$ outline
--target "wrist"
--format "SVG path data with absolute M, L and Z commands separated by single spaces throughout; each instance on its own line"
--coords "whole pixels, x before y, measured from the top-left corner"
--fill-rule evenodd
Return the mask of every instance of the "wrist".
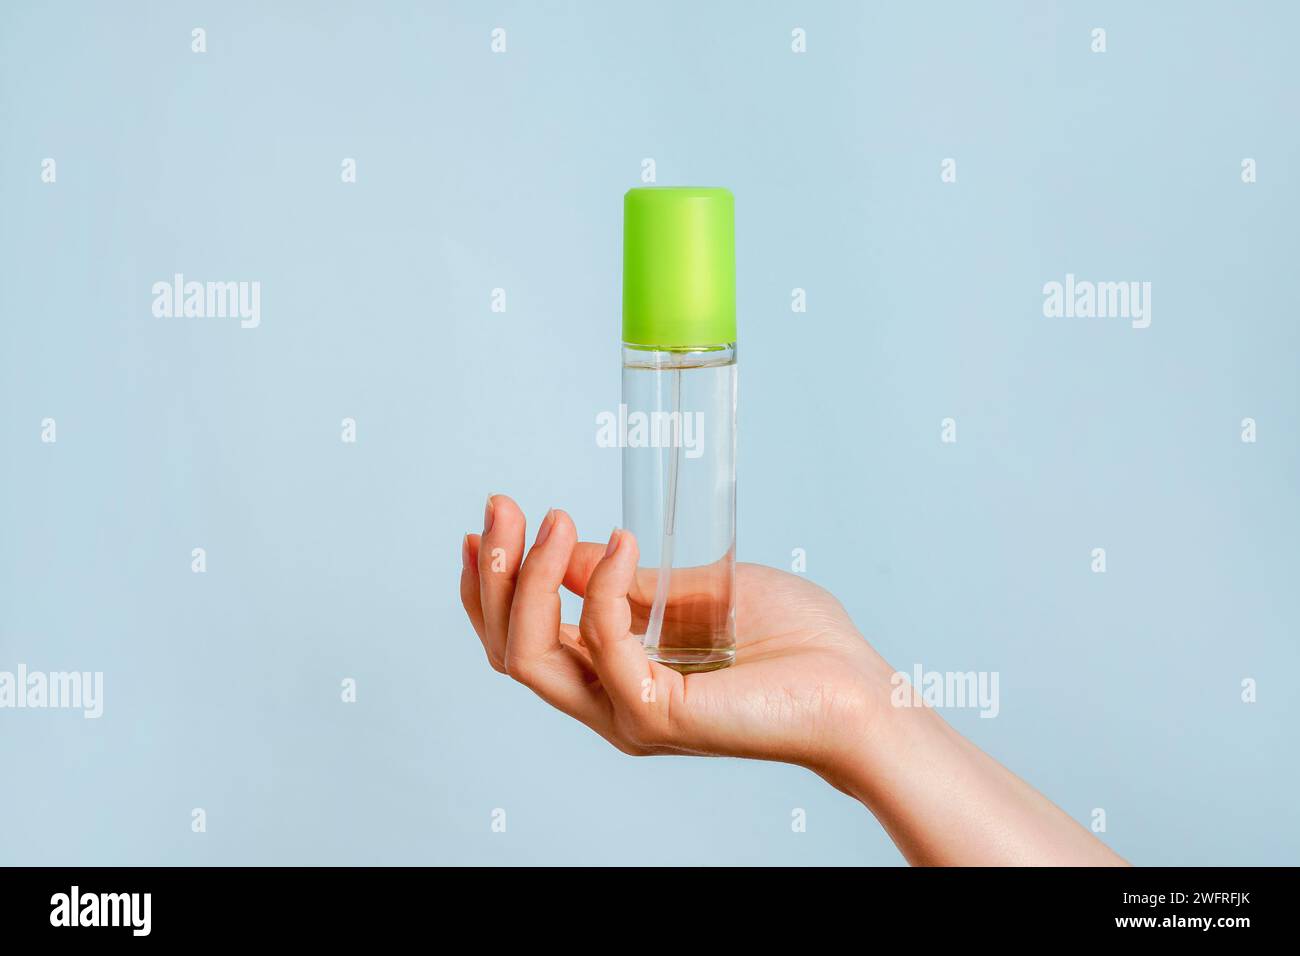
M 1123 865 L 1123 860 L 1041 794 L 960 735 L 914 693 L 893 693 L 893 672 L 875 674 L 860 686 L 860 718 L 846 723 L 822 766 L 812 768 L 832 785 L 858 800 L 874 815 L 909 863 L 925 865 Z
M 923 705 L 918 697 L 908 695 L 906 707 L 894 692 L 893 670 L 881 659 L 879 667 L 873 667 L 861 682 L 857 694 L 860 704 L 852 718 L 844 723 L 821 765 L 811 768 L 833 786 L 856 799 L 878 816 L 891 797 L 916 785 L 927 766 L 932 768 L 955 744 L 953 732 L 936 711 Z

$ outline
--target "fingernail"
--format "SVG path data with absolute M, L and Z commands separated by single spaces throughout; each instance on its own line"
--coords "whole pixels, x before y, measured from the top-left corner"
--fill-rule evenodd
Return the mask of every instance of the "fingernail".
M 469 569 L 470 565 L 470 555 L 469 536 L 467 532 L 462 539 L 462 546 L 461 553 L 463 569 Z
M 555 514 L 554 509 L 549 509 L 540 528 L 535 542 L 535 546 L 540 546 L 545 543 L 550 534 L 555 522 Z
M 484 517 L 484 525 L 483 534 L 490 532 L 493 522 L 494 514 L 493 496 L 489 495 L 486 503 Z
M 605 555 L 605 557 L 610 557 L 616 552 L 621 541 L 620 529 L 615 528 L 611 534 Z

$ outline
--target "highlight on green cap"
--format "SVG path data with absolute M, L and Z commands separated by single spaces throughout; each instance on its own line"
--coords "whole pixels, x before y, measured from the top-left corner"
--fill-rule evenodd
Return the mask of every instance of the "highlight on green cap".
M 703 348 L 736 342 L 734 228 L 734 197 L 724 188 L 682 187 L 643 187 L 630 189 L 624 196 L 623 281 L 623 342 L 634 345 L 670 349 Z

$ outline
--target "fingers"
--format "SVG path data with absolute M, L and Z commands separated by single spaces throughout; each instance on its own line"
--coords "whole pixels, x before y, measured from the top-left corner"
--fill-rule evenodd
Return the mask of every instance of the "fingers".
M 476 534 L 466 534 L 462 540 L 462 571 L 460 579 L 460 594 L 463 606 L 479 638 L 483 642 L 485 632 L 477 568 L 477 564 L 480 541 L 480 536 Z
M 482 536 L 467 534 L 462 542 L 461 598 L 467 613 L 480 637 L 492 666 L 529 687 L 554 707 L 580 720 L 626 753 L 674 752 L 683 747 L 672 716 L 674 700 L 680 710 L 686 702 L 683 675 L 647 659 L 638 636 L 633 634 L 629 590 L 637 592 L 638 547 L 632 533 L 616 529 L 606 546 L 578 542 L 576 529 L 566 512 L 552 509 L 539 528 L 536 542 L 524 558 L 524 517 L 513 501 L 502 494 L 489 498 Z M 560 623 L 561 606 L 558 589 L 562 584 L 585 596 L 581 620 L 577 629 Z
M 564 511 L 551 510 L 539 528 L 537 539 L 522 565 L 516 581 L 505 654 L 506 673 L 526 685 L 549 703 L 603 733 L 607 730 L 611 712 L 608 699 L 590 676 L 581 657 L 562 645 L 560 637 L 561 604 L 558 592 L 577 539 L 577 533 L 572 521 Z
M 484 529 L 477 554 L 477 567 L 484 624 L 483 642 L 490 662 L 495 669 L 504 672 L 506 647 L 511 605 L 524 548 L 525 519 L 519 508 L 507 495 L 495 495 L 488 498 L 485 510 Z
M 579 597 L 585 597 L 588 581 L 597 564 L 604 558 L 607 547 L 606 543 L 590 542 L 579 542 L 575 548 L 564 578 L 564 587 Z M 643 572 L 638 572 L 628 594 L 634 605 L 648 605 L 653 597 L 655 580 L 653 574 L 647 575 Z
M 599 542 L 578 542 L 574 549 L 564 576 L 563 583 L 566 589 L 580 597 L 585 596 L 587 583 L 593 570 L 605 554 L 607 544 Z
M 559 646 L 560 604 L 558 590 L 577 537 L 573 523 L 566 513 L 552 508 L 539 527 L 536 541 L 528 554 L 518 575 L 510 617 L 505 659 L 508 671 L 522 673 L 529 663 L 543 657 Z
M 632 533 L 617 529 L 612 534 L 605 553 L 589 577 L 579 629 L 584 642 L 590 652 L 592 663 L 624 726 L 624 733 L 639 745 L 671 745 L 671 731 L 667 719 L 673 694 L 680 694 L 682 687 L 681 675 L 648 660 L 638 637 L 631 632 L 631 613 L 627 592 L 633 586 L 638 558 L 637 544 Z

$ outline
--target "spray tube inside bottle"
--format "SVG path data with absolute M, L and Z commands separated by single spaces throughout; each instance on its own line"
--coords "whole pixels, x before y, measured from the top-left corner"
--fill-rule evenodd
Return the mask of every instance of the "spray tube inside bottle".
M 634 628 L 652 659 L 684 672 L 715 670 L 733 663 L 735 652 L 734 587 L 736 407 L 736 342 L 733 196 L 725 189 L 637 188 L 626 193 L 624 208 L 623 354 L 623 494 L 624 526 L 637 536 L 641 558 L 631 595 Z

